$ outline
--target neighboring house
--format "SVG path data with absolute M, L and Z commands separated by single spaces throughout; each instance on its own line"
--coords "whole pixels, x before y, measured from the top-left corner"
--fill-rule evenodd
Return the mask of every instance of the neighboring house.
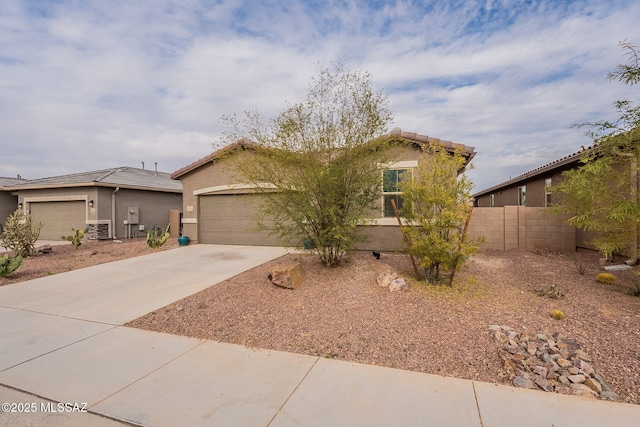
M 535 207 L 549 207 L 553 202 L 553 196 L 550 189 L 551 186 L 557 184 L 561 177 L 562 172 L 575 168 L 579 165 L 583 151 L 578 151 L 518 176 L 502 183 L 481 191 L 473 195 L 475 207 L 483 207 L 524 206 Z
M 16 194 L 11 191 L 11 186 L 26 182 L 27 181 L 18 176 L 17 178 L 0 177 L 0 234 L 7 219 L 11 214 L 13 214 L 18 207 L 18 198 Z
M 183 187 L 183 233 L 196 243 L 271 245 L 279 245 L 278 241 L 266 231 L 257 229 L 258 211 L 261 196 L 249 185 L 243 184 L 237 172 L 233 170 L 231 156 L 251 156 L 251 143 L 237 142 L 198 160 L 173 173 L 172 178 L 181 180 Z M 436 143 L 443 144 L 449 151 L 461 150 L 470 162 L 475 154 L 474 148 L 410 132 L 403 132 L 398 127 L 388 134 L 407 143 L 393 163 L 385 166 L 380 175 L 380 182 L 383 192 L 380 201 L 380 209 L 373 225 L 362 226 L 362 232 L 369 240 L 358 245 L 358 249 L 402 250 L 402 237 L 397 221 L 390 208 L 391 198 L 401 205 L 402 196 L 397 185 L 393 185 L 394 177 L 396 184 L 403 174 L 411 174 L 418 165 L 423 146 Z
M 34 222 L 41 221 L 45 224 L 41 231 L 40 239 L 57 240 L 63 235 L 71 235 L 71 229 L 89 229 L 89 238 L 98 239 L 134 237 L 144 235 L 147 229 L 155 225 L 164 228 L 169 224 L 169 210 L 179 211 L 182 207 L 182 185 L 167 173 L 123 166 L 114 168 L 18 182 L 6 187 L 18 200 L 13 199 L 14 206 L 23 209 L 25 213 L 30 213 Z
M 577 247 L 593 248 L 589 242 L 594 236 L 567 225 L 568 215 L 553 214 L 549 208 L 556 202 L 558 195 L 552 193 L 551 187 L 560 181 L 563 172 L 578 167 L 585 150 L 581 150 L 474 194 L 474 211 L 468 233 L 473 237 L 484 236 L 485 242 L 480 249 L 495 249 L 499 250 L 520 249 L 533 251 L 538 250 L 545 250 L 562 252 L 575 251 Z

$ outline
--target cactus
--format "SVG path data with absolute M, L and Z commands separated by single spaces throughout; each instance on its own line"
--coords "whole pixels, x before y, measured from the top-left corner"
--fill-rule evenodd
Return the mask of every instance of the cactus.
M 73 234 L 68 236 L 61 236 L 61 239 L 64 240 L 70 241 L 74 246 L 77 251 L 78 247 L 81 245 L 81 240 L 84 236 L 84 234 L 88 232 L 88 228 L 84 230 L 76 229 L 72 228 Z
M 35 243 L 38 239 L 41 230 L 44 225 L 42 222 L 32 223 L 31 214 L 25 214 L 22 210 L 18 209 L 8 218 L 4 226 L 4 232 L 1 237 L 2 246 L 11 249 L 15 255 L 26 257 L 36 256 Z
M 564 320 L 565 316 L 563 312 L 559 310 L 554 310 L 550 312 L 550 317 L 556 320 Z
M 0 277 L 6 277 L 12 274 L 21 264 L 23 260 L 23 256 L 17 255 L 11 258 L 6 254 L 0 258 Z
M 146 241 L 148 246 L 153 249 L 156 249 L 160 247 L 167 241 L 170 236 L 169 231 L 169 225 L 163 233 L 158 227 L 154 226 L 147 233 L 147 237 Z
M 613 284 L 616 282 L 616 278 L 613 274 L 609 273 L 601 273 L 597 275 L 596 280 L 597 282 L 605 284 Z

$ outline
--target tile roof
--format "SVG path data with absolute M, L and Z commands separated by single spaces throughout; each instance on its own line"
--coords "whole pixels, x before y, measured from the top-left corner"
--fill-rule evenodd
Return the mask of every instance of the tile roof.
M 440 144 L 450 151 L 461 150 L 466 157 L 470 160 L 476 155 L 475 148 L 476 147 L 468 146 L 450 141 L 411 132 L 402 131 L 400 127 L 395 127 L 390 133 L 384 136 L 400 136 L 409 140 L 425 144 Z
M 583 147 L 578 151 L 531 170 L 525 173 L 493 186 L 474 194 L 473 197 L 478 197 L 515 184 L 556 170 L 565 167 L 574 163 L 578 163 L 584 152 L 593 148 L 593 146 L 587 148 Z
M 27 180 L 20 178 L 19 178 L 0 177 L 0 187 L 10 186 L 22 183 L 27 182 Z
M 10 185 L 11 189 L 25 189 L 86 186 L 96 186 L 119 187 L 157 191 L 182 192 L 182 185 L 179 181 L 172 179 L 169 173 L 123 166 L 115 168 L 64 175 L 23 181 Z
M 474 157 L 476 153 L 474 147 L 468 146 L 437 138 L 431 137 L 413 132 L 403 132 L 400 128 L 396 127 L 389 133 L 381 137 L 392 136 L 399 136 L 408 140 L 421 144 L 433 144 L 438 143 L 443 145 L 447 150 L 452 151 L 460 149 L 469 161 Z M 248 140 L 243 139 L 226 146 L 210 154 L 205 156 L 174 172 L 170 175 L 173 179 L 177 179 L 229 152 L 241 149 L 251 148 L 257 144 Z

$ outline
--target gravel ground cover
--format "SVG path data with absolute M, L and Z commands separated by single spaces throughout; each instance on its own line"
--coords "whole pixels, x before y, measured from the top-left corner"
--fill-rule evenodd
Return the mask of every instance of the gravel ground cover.
M 379 261 L 367 253 L 355 253 L 344 266 L 326 269 L 314 255 L 290 254 L 246 272 L 131 322 L 128 326 L 174 334 L 240 344 L 252 347 L 278 350 L 488 382 L 510 384 L 489 329 L 489 325 L 503 325 L 528 333 L 558 333 L 577 341 L 593 360 L 593 367 L 625 402 L 640 404 L 640 299 L 629 294 L 637 275 L 635 270 L 617 273 L 617 284 L 605 285 L 596 282 L 595 277 L 600 271 L 597 254 L 590 252 L 571 254 L 537 254 L 519 251 L 481 253 L 468 260 L 466 267 L 457 277 L 453 288 L 434 286 L 412 281 L 409 292 L 390 292 L 376 284 L 376 276 L 383 271 L 393 271 L 410 278 L 411 266 L 406 257 L 398 254 L 383 254 Z M 305 272 L 305 280 L 297 290 L 282 289 L 271 284 L 267 277 L 268 267 L 284 261 L 300 261 Z M 539 296 L 534 292 L 552 286 L 566 295 L 561 300 Z M 549 314 L 552 310 L 562 310 L 566 317 L 563 321 L 553 320 Z
M 598 283 L 594 279 L 600 271 L 597 254 L 587 251 L 570 254 L 536 254 L 522 251 L 482 252 L 470 258 L 455 280 L 454 287 L 433 286 L 411 280 L 411 265 L 404 255 L 383 253 L 379 261 L 368 253 L 354 253 L 343 266 L 326 269 L 314 255 L 290 254 L 229 279 L 131 322 L 128 326 L 255 347 L 291 352 L 496 383 L 510 384 L 488 325 L 504 325 L 526 333 L 559 333 L 577 341 L 593 360 L 593 367 L 625 402 L 640 404 L 640 299 L 629 293 L 638 279 L 636 270 L 616 272 L 617 282 L 611 286 Z M 118 242 L 109 241 L 87 241 L 76 251 L 70 243 L 53 247 L 53 253 L 27 259 L 12 276 L 0 279 L 0 286 L 13 286 L 19 282 L 112 261 L 153 253 L 142 238 Z M 303 285 L 295 291 L 276 287 L 267 278 L 268 267 L 284 261 L 300 261 L 305 272 Z M 409 279 L 411 286 L 409 292 L 390 292 L 376 284 L 377 274 L 391 270 Z M 538 296 L 534 291 L 551 287 L 565 294 L 560 300 Z M 553 310 L 562 310 L 566 317 L 563 321 L 554 320 L 548 314 Z M 159 251 L 178 247 L 176 239 L 170 239 Z

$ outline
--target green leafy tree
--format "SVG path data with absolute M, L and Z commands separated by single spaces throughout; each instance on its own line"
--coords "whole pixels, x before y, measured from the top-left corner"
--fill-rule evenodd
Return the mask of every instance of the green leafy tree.
M 331 67 L 319 66 L 317 76 L 313 78 L 305 99 L 286 108 L 274 119 L 265 122 L 257 111 L 246 112 L 243 119 L 231 115 L 222 119 L 234 128 L 224 136 L 227 143 L 245 139 L 254 142 L 252 156 L 236 156 L 236 167 L 242 179 L 254 185 L 257 192 L 263 195 L 261 226 L 288 244 L 307 239 L 311 240 L 322 262 L 328 266 L 340 264 L 346 252 L 358 239 L 357 226 L 380 199 L 380 176 L 379 164 L 387 160 L 388 150 L 383 149 L 384 142 L 380 139 L 392 117 L 386 97 L 373 90 L 368 73 L 345 71 L 343 64 L 339 63 Z
M 597 237 L 591 242 L 607 258 L 624 249 L 629 249 L 632 259 L 637 258 L 638 235 L 638 227 L 640 220 L 640 202 L 638 190 L 638 168 L 640 157 L 640 105 L 628 100 L 620 100 L 613 103 L 618 116 L 616 120 L 584 123 L 576 126 L 589 128 L 588 134 L 594 138 L 594 144 L 582 154 L 580 167 L 564 172 L 562 181 L 554 187 L 554 191 L 560 193 L 560 201 L 556 209 L 573 215 L 568 220 L 569 224 L 583 230 L 596 232 Z M 619 45 L 626 51 L 629 63 L 618 65 L 615 71 L 609 73 L 607 78 L 632 86 L 640 82 L 640 66 L 637 47 L 626 41 Z
M 467 162 L 466 158 L 459 152 L 451 154 L 442 146 L 430 146 L 425 148 L 414 178 L 401 181 L 404 203 L 402 211 L 408 225 L 403 228 L 409 237 L 408 251 L 419 260 L 425 271 L 427 280 L 436 283 L 440 281 L 441 269 L 451 272 L 449 284 L 451 286 L 455 272 L 468 256 L 476 252 L 478 247 L 477 241 L 466 239 L 466 228 L 472 212 L 472 182 L 464 173 Z
M 41 229 L 45 225 L 41 222 L 32 225 L 31 214 L 25 214 L 22 210 L 18 209 L 8 218 L 4 226 L 4 232 L 2 236 L 3 246 L 13 250 L 14 254 L 23 257 L 30 257 L 35 255 L 35 243 L 39 237 Z

